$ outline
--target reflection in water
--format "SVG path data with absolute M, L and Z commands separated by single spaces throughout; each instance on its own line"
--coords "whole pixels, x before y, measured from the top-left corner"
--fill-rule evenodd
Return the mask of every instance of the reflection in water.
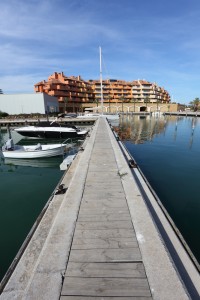
M 165 116 L 155 118 L 147 116 L 144 120 L 136 116 L 130 116 L 120 120 L 120 125 L 116 129 L 128 150 L 143 172 L 182 234 L 191 249 L 200 263 L 200 241 L 199 237 L 200 219 L 199 184 L 200 180 L 200 118 L 194 117 L 187 117 Z
M 10 167 L 17 168 L 17 166 L 33 167 L 40 168 L 58 168 L 58 165 L 61 164 L 61 163 L 63 159 L 62 157 L 52 157 L 48 158 L 32 159 L 23 159 L 5 158 L 3 161 L 5 165 L 9 165 Z
M 129 116 L 122 118 L 119 127 L 115 128 L 121 140 L 128 140 L 134 142 L 135 144 L 139 144 L 143 143 L 148 140 L 151 141 L 155 135 L 165 132 L 167 124 L 167 117 L 165 117 L 161 116 L 158 120 L 158 117 L 143 116 L 142 118 L 139 116 Z
M 63 174 L 59 169 L 60 159 L 63 159 L 58 157 L 59 158 L 50 158 L 47 160 L 16 160 L 8 162 L 1 158 L 0 162 L 0 230 L 1 244 L 0 267 L 0 281 L 11 263 L 40 212 L 46 203 Z M 2 145 L 8 138 L 7 132 L 2 130 L 0 137 L 0 144 Z M 20 136 L 13 133 L 12 137 L 13 137 L 15 143 L 19 142 Z
M 184 117 L 168 116 L 162 116 L 158 117 L 146 116 L 141 118 L 140 116 L 124 116 L 122 117 L 118 126 L 113 125 L 115 130 L 119 136 L 122 141 L 130 141 L 136 144 L 142 144 L 148 141 L 153 141 L 154 138 L 162 133 L 164 137 L 169 123 L 170 121 L 170 127 L 173 123 L 174 127 L 173 132 L 173 140 L 176 141 L 178 133 L 178 124 L 183 121 Z M 193 141 L 194 133 L 199 120 L 196 118 L 188 118 L 188 128 L 191 128 L 191 133 L 189 141 L 190 148 Z M 182 134 L 180 131 L 180 135 Z

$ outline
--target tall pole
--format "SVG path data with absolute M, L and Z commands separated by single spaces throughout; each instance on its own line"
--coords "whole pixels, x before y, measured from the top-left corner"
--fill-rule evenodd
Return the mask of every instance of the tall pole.
M 101 96 L 101 111 L 103 115 L 103 92 L 102 77 L 102 58 L 101 47 L 99 47 L 100 59 L 100 82 Z

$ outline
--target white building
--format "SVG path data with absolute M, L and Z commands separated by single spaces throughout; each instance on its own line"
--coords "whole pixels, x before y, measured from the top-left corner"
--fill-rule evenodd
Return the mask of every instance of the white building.
M 44 93 L 36 93 L 34 94 L 1 94 L 0 97 L 0 111 L 5 112 L 11 115 L 20 114 L 27 114 L 38 113 L 42 114 L 54 112 L 59 112 L 59 106 L 57 98 Z

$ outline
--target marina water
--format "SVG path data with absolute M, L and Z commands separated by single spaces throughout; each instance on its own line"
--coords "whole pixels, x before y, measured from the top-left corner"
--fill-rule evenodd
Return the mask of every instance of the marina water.
M 0 163 L 0 235 L 1 239 L 0 258 L 0 281 L 1 281 L 5 273 L 13 260 L 35 221 L 45 205 L 64 173 L 60 171 L 59 166 L 62 161 L 62 157 L 51 157 L 53 158 L 26 160 L 15 160 L 7 161 L 1 158 Z M 1 136 L 0 140 L 1 144 L 8 138 L 6 131 L 1 131 Z M 22 137 L 16 133 L 13 137 L 15 142 L 19 141 Z M 30 139 L 27 143 L 31 143 Z
M 117 130 L 126 147 L 137 163 L 159 198 L 180 231 L 199 263 L 200 263 L 200 236 L 199 232 L 200 226 L 200 118 L 196 117 L 188 117 L 166 116 L 155 117 L 145 116 L 122 116 L 119 127 Z

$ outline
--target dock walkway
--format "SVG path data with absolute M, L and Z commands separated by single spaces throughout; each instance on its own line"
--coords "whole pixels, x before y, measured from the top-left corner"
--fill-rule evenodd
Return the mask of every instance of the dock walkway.
M 122 297 L 131 297 L 125 299 L 133 299 L 132 297 L 144 297 L 146 299 L 152 299 L 150 290 L 132 222 L 124 190 L 122 185 L 123 175 L 119 171 L 110 138 L 107 130 L 105 121 L 100 119 L 96 136 L 89 163 L 86 180 L 76 226 L 61 295 L 62 300 L 74 299 L 72 296 L 80 296 L 76 299 L 90 299 L 90 297 Z
M 33 300 L 37 299 L 46 300 L 112 300 L 151 300 L 178 300 L 191 299 L 167 249 L 147 206 L 130 169 L 107 121 L 103 118 L 99 118 L 81 152 L 77 156 L 62 181 L 68 189 L 64 195 L 55 195 L 44 216 L 1 295 L 0 300 L 20 299 Z M 167 234 L 171 236 L 178 254 L 189 267 L 187 271 L 194 290 L 193 299 L 198 299 L 196 295 L 200 289 L 199 282 L 199 274 L 195 270 L 165 218 L 161 215 L 160 220 Z M 140 184 L 147 194 L 152 197 L 141 177 Z M 154 210 L 159 214 L 159 209 L 155 205 Z

